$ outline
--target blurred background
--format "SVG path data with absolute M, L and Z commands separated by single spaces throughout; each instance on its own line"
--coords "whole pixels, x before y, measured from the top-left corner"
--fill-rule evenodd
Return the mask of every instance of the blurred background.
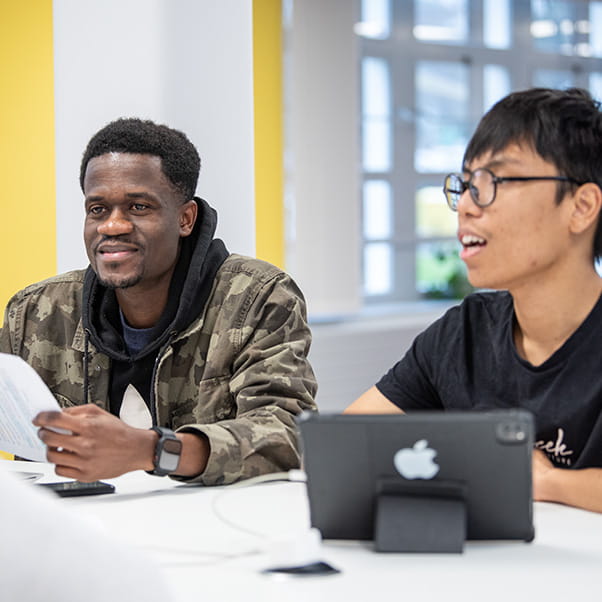
M 79 160 L 89 137 L 106 122 L 124 115 L 150 118 L 185 131 L 200 151 L 203 165 L 198 193 L 216 207 L 221 218 L 218 232 L 231 251 L 258 256 L 289 270 L 305 293 L 315 338 L 311 356 L 320 386 L 317 400 L 323 411 L 340 410 L 371 385 L 406 351 L 416 333 L 471 290 L 458 254 L 455 215 L 447 208 L 441 191 L 444 175 L 460 169 L 464 148 L 481 115 L 506 93 L 533 86 L 586 88 L 602 99 L 602 2 L 583 0 L 210 0 L 32 0 L 22 3 L 0 0 L 0 74 L 4 96 L 0 113 L 0 165 L 3 187 L 0 247 L 2 254 L 1 305 L 20 287 L 53 274 L 87 265 L 81 238 L 83 207 L 78 182 Z

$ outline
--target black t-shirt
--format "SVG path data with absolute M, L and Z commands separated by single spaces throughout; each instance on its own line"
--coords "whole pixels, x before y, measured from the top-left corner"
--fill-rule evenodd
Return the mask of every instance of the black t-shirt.
M 458 410 L 483 410 L 521 407 L 534 413 L 536 428 L 536 447 L 543 449 L 556 466 L 577 468 L 602 466 L 602 297 L 582 324 L 563 346 L 540 366 L 533 366 L 518 355 L 513 340 L 514 311 L 512 297 L 506 292 L 472 294 L 417 337 L 406 354 L 376 385 L 381 393 L 404 411 L 433 409 Z

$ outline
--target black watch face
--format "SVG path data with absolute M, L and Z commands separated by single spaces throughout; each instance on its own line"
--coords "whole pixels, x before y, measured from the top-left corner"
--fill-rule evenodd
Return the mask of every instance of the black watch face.
M 167 473 L 174 472 L 178 466 L 181 452 L 182 444 L 179 439 L 165 439 L 162 444 L 162 448 L 159 459 L 159 468 Z
M 163 444 L 163 451 L 170 454 L 174 454 L 179 455 L 181 452 L 182 442 L 178 439 L 166 439 Z

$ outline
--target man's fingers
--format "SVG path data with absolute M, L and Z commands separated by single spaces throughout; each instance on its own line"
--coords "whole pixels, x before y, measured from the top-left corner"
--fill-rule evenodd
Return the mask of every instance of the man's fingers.
M 78 460 L 77 455 L 63 448 L 62 451 L 57 451 L 62 448 L 49 447 L 46 455 L 48 462 L 55 464 L 57 468 L 60 467 L 63 469 L 78 470 Z
M 59 476 L 74 479 L 80 481 L 95 480 L 93 479 L 87 479 L 83 473 L 76 467 L 71 466 L 64 464 L 57 464 L 55 467 L 55 473 Z
M 61 411 L 48 411 L 40 412 L 32 421 L 35 426 L 42 427 L 63 434 L 80 434 L 83 424 L 82 419 L 86 417 L 93 417 L 103 413 L 103 410 L 94 405 L 88 404 L 89 405 L 68 408 Z
M 64 439 L 71 436 L 60 434 L 53 430 L 48 429 L 44 427 L 40 427 L 38 431 L 38 437 L 49 447 L 69 447 Z
M 94 404 L 88 404 L 84 405 L 78 406 L 73 406 L 63 409 L 63 414 L 67 414 L 77 416 L 93 416 L 107 413 L 106 411 L 100 408 Z
M 90 475 L 87 468 L 89 463 L 82 456 L 77 449 L 75 445 L 69 445 L 77 439 L 79 444 L 79 437 L 73 437 L 63 436 L 41 429 L 42 434 L 41 438 L 47 445 L 47 451 L 46 455 L 47 461 L 55 465 L 55 473 L 60 476 L 87 482 L 88 481 L 96 480 L 97 477 Z M 56 445 L 57 441 L 63 442 L 68 439 L 68 442 L 61 445 Z
M 66 435 L 71 435 L 74 433 L 71 430 L 59 427 L 47 425 L 45 428 L 59 434 Z
M 62 434 L 70 434 L 78 432 L 77 428 L 79 421 L 73 417 L 68 415 L 63 412 L 40 412 L 32 421 L 35 426 L 49 429 Z
M 38 436 L 47 447 L 64 451 L 75 452 L 79 451 L 79 437 L 72 435 L 66 435 L 57 433 L 56 431 L 41 427 L 38 431 Z
M 61 418 L 63 413 L 59 411 L 44 411 L 37 414 L 32 421 L 34 425 L 39 426 L 45 426 L 57 421 L 61 420 Z
M 49 450 L 47 457 L 49 462 L 55 464 L 55 473 L 59 476 L 74 479 L 83 482 L 97 481 L 99 477 L 84 466 L 80 466 L 80 460 L 77 455 L 66 451 L 60 452 Z

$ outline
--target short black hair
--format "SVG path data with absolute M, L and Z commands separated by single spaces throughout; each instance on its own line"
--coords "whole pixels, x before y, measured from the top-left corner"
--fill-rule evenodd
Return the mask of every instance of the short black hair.
M 92 158 L 113 152 L 152 155 L 160 158 L 163 173 L 174 187 L 177 192 L 183 195 L 183 202 L 192 199 L 195 193 L 200 169 L 200 157 L 195 147 L 184 133 L 164 125 L 157 124 L 150 120 L 143 120 L 136 118 L 120 118 L 110 123 L 97 132 L 90 140 L 84 152 L 80 169 L 80 185 L 83 191 L 86 168 Z
M 602 115 L 599 104 L 585 89 L 573 88 L 565 90 L 543 88 L 534 88 L 510 94 L 495 104 L 482 118 L 466 149 L 463 160 L 463 167 L 486 153 L 498 153 L 511 144 L 525 145 L 531 148 L 545 160 L 555 165 L 560 174 L 571 178 L 580 183 L 593 182 L 602 189 L 602 171 L 600 161 L 602 154 Z M 599 216 L 594 241 L 594 259 L 602 258 L 602 223 Z M 576 187 L 570 183 L 559 183 L 556 202 L 560 203 L 568 191 Z

